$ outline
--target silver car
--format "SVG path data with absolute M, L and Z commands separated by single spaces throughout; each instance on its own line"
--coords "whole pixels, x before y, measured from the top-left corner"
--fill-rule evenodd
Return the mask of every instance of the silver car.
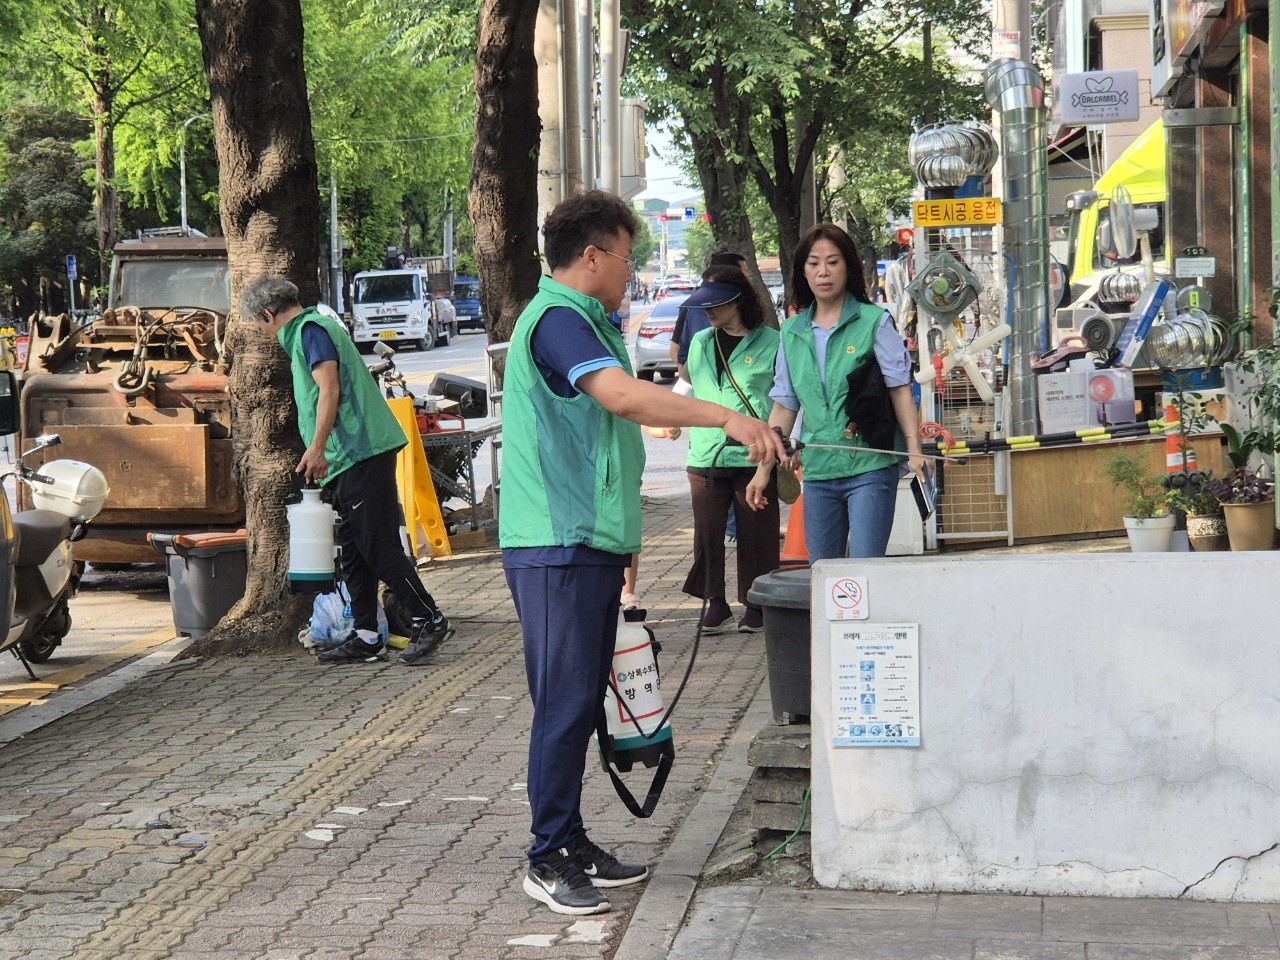
M 636 329 L 634 341 L 634 363 L 637 377 L 652 381 L 657 376 L 675 378 L 677 365 L 671 360 L 670 351 L 672 336 L 678 312 L 688 294 L 679 296 L 668 296 L 658 302 L 647 317 L 642 320 Z

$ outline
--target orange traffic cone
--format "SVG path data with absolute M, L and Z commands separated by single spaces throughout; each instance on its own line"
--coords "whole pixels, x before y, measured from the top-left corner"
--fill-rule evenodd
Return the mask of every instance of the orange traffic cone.
M 804 505 L 802 493 L 791 506 L 783 545 L 780 555 L 780 568 L 791 568 L 807 566 L 809 562 L 803 524 Z
M 1181 473 L 1198 469 L 1194 448 L 1182 436 L 1180 430 L 1181 424 L 1175 407 L 1170 403 L 1166 408 L 1165 416 L 1166 426 L 1166 474 Z M 1185 449 L 1185 465 L 1183 453 Z

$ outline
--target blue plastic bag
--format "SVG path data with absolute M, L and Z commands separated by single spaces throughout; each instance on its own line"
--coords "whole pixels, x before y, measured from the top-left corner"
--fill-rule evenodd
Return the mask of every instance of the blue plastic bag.
M 309 634 L 312 645 L 319 649 L 328 649 L 341 645 L 355 627 L 351 613 L 350 602 L 344 583 L 338 582 L 336 592 L 317 595 L 313 603 L 313 611 L 309 626 Z M 384 610 L 378 605 L 378 632 L 384 643 L 389 635 Z

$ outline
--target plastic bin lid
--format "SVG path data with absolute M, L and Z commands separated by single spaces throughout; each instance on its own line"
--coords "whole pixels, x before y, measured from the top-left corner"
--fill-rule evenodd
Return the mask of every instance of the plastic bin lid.
M 223 551 L 244 549 L 247 541 L 247 530 L 242 528 L 234 532 L 218 531 L 200 533 L 182 534 L 148 533 L 148 539 L 158 554 L 173 553 L 184 555 L 192 551 L 201 551 L 196 556 L 209 556 Z
M 747 598 L 749 602 L 762 607 L 777 607 L 795 609 L 810 609 L 811 568 L 806 567 L 797 569 L 777 570 L 756 578 L 748 592 Z

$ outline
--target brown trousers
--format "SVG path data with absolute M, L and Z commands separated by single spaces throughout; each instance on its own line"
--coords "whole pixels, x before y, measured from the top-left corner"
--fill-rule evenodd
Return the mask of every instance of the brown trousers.
M 755 512 L 746 503 L 746 487 L 756 471 L 752 468 L 718 468 L 714 479 L 689 472 L 695 535 L 695 560 L 683 587 L 685 593 L 701 599 L 725 597 L 726 559 L 725 535 L 729 505 L 735 510 L 737 546 L 737 600 L 746 605 L 747 592 L 757 577 L 779 567 L 779 507 L 775 481 L 771 479 L 766 491 L 767 507 Z

